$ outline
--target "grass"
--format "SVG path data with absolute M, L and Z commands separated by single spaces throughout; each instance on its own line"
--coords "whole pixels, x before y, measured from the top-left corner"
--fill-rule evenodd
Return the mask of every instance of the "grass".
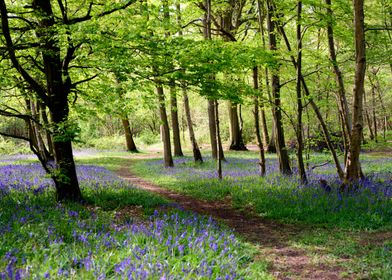
M 124 163 L 121 159 L 107 158 L 107 159 L 91 157 L 83 160 L 89 163 L 93 162 L 97 165 L 79 165 L 77 170 L 83 193 L 89 204 L 83 205 L 72 203 L 55 203 L 52 182 L 45 176 L 39 165 L 30 163 L 4 165 L 0 167 L 0 279 L 185 279 L 272 279 L 266 271 L 266 262 L 252 262 L 255 249 L 238 238 L 228 229 L 221 226 L 211 219 L 176 209 L 165 207 L 167 201 L 158 196 L 133 188 L 102 166 L 109 167 L 114 170 Z M 136 216 L 126 208 L 133 206 L 144 209 L 144 213 Z
M 205 200 L 220 200 L 228 196 L 232 199 L 234 207 L 252 209 L 258 214 L 268 218 L 277 219 L 286 222 L 297 222 L 321 226 L 368 230 L 383 229 L 392 229 L 392 198 L 391 178 L 388 172 L 392 169 L 392 159 L 363 159 L 363 169 L 369 176 L 369 180 L 362 182 L 363 187 L 358 188 L 356 192 L 339 193 L 340 182 L 333 173 L 333 166 L 327 165 L 314 170 L 318 172 L 308 172 L 310 183 L 306 185 L 300 184 L 296 177 L 287 177 L 279 175 L 277 169 L 277 160 L 271 157 L 267 159 L 267 175 L 264 179 L 257 175 L 257 160 L 254 154 L 249 153 L 245 157 L 243 154 L 227 155 L 227 162 L 223 164 L 224 178 L 221 182 L 217 177 L 214 167 L 215 163 L 209 158 L 203 165 L 196 164 L 188 157 L 176 159 L 176 167 L 167 169 L 162 168 L 161 160 L 157 159 L 138 161 L 133 165 L 133 171 L 145 178 L 165 187 Z M 320 186 L 319 179 L 326 179 L 332 188 L 332 192 L 327 192 Z
M 193 163 L 190 157 L 176 159 L 174 168 L 164 169 L 160 159 L 136 160 L 131 169 L 140 176 L 164 187 L 188 194 L 199 199 L 214 201 L 230 197 L 234 207 L 253 212 L 264 217 L 288 223 L 294 223 L 305 229 L 299 236 L 291 237 L 289 241 L 293 246 L 305 249 L 316 260 L 328 256 L 333 263 L 345 258 L 347 270 L 358 273 L 367 279 L 391 279 L 392 255 L 390 239 L 381 237 L 365 245 L 362 236 L 372 236 L 381 231 L 391 232 L 392 226 L 392 177 L 390 171 L 392 167 L 392 159 L 378 156 L 362 155 L 363 170 L 369 177 L 356 192 L 339 193 L 338 188 L 340 183 L 335 174 L 334 168 L 330 164 L 315 168 L 313 173 L 309 171 L 310 185 L 301 185 L 297 179 L 278 175 L 276 159 L 270 154 L 267 159 L 267 178 L 257 176 L 257 154 L 249 153 L 227 153 L 227 162 L 223 164 L 224 178 L 221 182 L 216 177 L 215 164 L 210 158 L 202 165 Z M 326 162 L 329 158 L 323 154 L 312 154 L 310 166 Z M 327 192 L 318 184 L 321 178 L 327 180 L 332 188 L 332 192 Z

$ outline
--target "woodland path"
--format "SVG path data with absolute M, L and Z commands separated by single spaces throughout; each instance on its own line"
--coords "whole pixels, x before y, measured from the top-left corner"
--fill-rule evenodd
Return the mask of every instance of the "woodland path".
M 129 165 L 120 167 L 122 168 L 116 173 L 121 177 L 137 187 L 160 195 L 174 202 L 184 209 L 204 215 L 209 215 L 225 224 L 239 234 L 244 237 L 246 241 L 257 245 L 260 250 L 260 258 L 266 259 L 270 262 L 269 271 L 278 279 L 305 279 L 309 280 L 334 279 L 355 279 L 356 277 L 352 275 L 347 276 L 344 269 L 340 264 L 347 260 L 342 259 L 337 262 L 328 261 L 328 257 L 321 254 L 316 260 L 307 254 L 305 250 L 297 248 L 290 244 L 290 240 L 297 235 L 309 229 L 310 228 L 284 224 L 262 218 L 251 213 L 245 213 L 232 207 L 229 199 L 221 201 L 204 201 L 170 190 L 161 187 L 145 180 L 132 173 L 131 169 L 132 159 Z M 147 155 L 141 155 L 141 157 L 152 157 Z M 340 275 L 346 274 L 344 278 Z

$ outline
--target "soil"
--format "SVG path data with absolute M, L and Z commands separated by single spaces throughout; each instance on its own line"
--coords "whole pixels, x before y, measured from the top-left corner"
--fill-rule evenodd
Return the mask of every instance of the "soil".
M 116 173 L 123 178 L 139 188 L 158 194 L 176 203 L 181 208 L 204 215 L 210 215 L 214 218 L 224 223 L 240 235 L 247 241 L 256 245 L 260 250 L 259 255 L 255 258 L 266 259 L 270 262 L 269 272 L 278 279 L 305 279 L 309 280 L 332 279 L 357 279 L 354 274 L 350 274 L 341 266 L 347 259 L 331 262 L 327 256 L 323 257 L 318 256 L 317 260 L 308 255 L 305 250 L 294 247 L 290 242 L 297 235 L 309 230 L 309 228 L 280 223 L 257 216 L 250 211 L 246 213 L 237 209 L 233 209 L 231 202 L 230 197 L 220 201 L 204 201 L 160 187 L 137 176 L 130 171 L 130 166 L 124 166 Z

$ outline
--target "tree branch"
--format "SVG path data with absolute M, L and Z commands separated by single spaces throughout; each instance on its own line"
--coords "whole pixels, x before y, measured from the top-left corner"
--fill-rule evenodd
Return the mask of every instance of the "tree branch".
M 88 10 L 86 15 L 82 17 L 70 19 L 63 23 L 66 24 L 71 25 L 77 23 L 86 21 L 92 19 L 93 17 L 91 14 L 93 3 L 94 2 L 91 2 Z M 113 13 L 114 12 L 125 9 L 137 1 L 135 0 L 128 0 L 125 4 L 107 11 L 105 11 L 94 16 L 95 17 L 102 17 Z
M 45 88 L 34 79 L 20 64 L 16 56 L 14 47 L 10 33 L 8 17 L 7 12 L 7 8 L 4 0 L 0 0 L 0 12 L 1 20 L 2 24 L 1 24 L 3 35 L 5 39 L 6 47 L 11 61 L 16 70 L 18 71 L 25 80 L 45 103 L 48 103 L 48 98 L 46 94 Z
M 98 76 L 98 74 L 96 74 L 88 78 L 78 81 L 74 83 L 72 83 L 71 87 L 72 89 L 76 88 L 76 86 L 82 83 L 87 82 L 91 80 L 92 80 Z
M 11 134 L 10 134 L 3 132 L 0 131 L 0 134 L 1 136 L 13 138 L 23 140 L 30 142 L 31 140 L 29 138 L 22 136 Z

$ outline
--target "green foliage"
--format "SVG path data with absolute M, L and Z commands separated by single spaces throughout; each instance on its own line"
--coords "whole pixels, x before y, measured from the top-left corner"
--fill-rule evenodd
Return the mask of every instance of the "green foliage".
M 15 141 L 1 137 L 0 138 L 0 155 L 10 155 L 21 154 L 25 154 L 30 152 L 30 150 L 27 144 L 27 143 L 19 141 Z

